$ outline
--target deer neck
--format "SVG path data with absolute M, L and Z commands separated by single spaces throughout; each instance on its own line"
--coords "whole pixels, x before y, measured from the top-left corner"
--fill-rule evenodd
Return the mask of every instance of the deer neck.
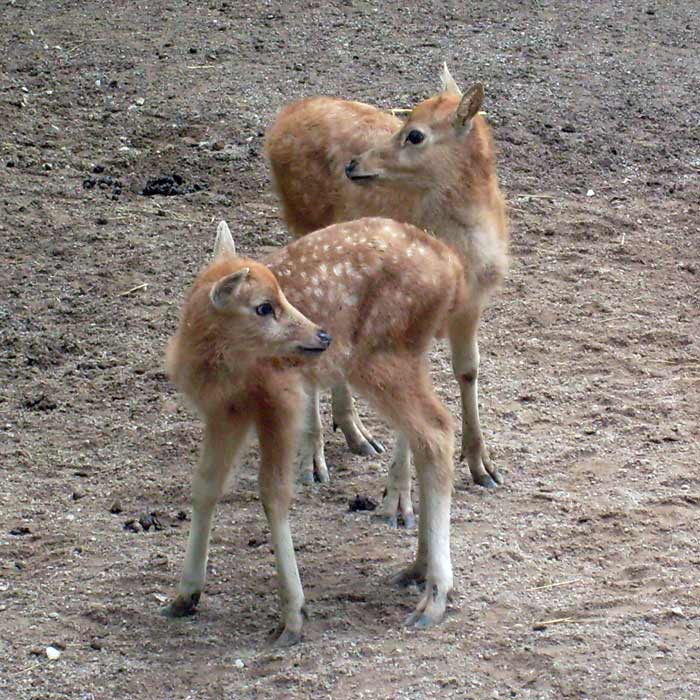
M 465 200 L 462 190 L 443 191 L 430 198 L 423 210 L 424 216 L 420 225 L 431 233 L 445 242 L 458 252 L 465 268 L 465 274 L 477 292 L 487 292 L 501 282 L 507 270 L 507 242 L 497 213 L 480 203 L 471 204 Z

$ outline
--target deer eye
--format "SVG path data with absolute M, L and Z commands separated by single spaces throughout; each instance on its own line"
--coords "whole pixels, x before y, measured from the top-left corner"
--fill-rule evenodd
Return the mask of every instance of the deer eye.
M 424 140 L 425 136 L 422 132 L 416 129 L 412 129 L 408 134 L 405 140 L 410 143 L 415 145 L 420 143 Z
M 257 315 L 262 316 L 266 316 L 274 313 L 274 309 L 272 304 L 266 302 L 257 306 L 255 310 Z

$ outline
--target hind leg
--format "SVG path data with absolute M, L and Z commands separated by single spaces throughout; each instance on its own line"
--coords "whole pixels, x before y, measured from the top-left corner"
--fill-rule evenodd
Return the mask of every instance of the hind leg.
M 372 437 L 368 430 L 364 426 L 355 408 L 349 386 L 343 382 L 334 386 L 332 390 L 332 404 L 334 429 L 339 427 L 344 435 L 350 451 L 355 454 L 367 456 L 375 456 L 385 451 L 383 445 Z
M 178 617 L 194 613 L 204 586 L 212 521 L 214 510 L 235 460 L 245 447 L 250 424 L 248 421 L 235 421 L 222 417 L 209 417 L 206 422 L 203 447 L 199 464 L 192 481 L 192 518 L 183 568 L 176 597 L 169 605 L 162 609 L 162 614 L 169 617 Z
M 395 449 L 389 468 L 385 493 L 382 505 L 381 514 L 392 528 L 398 527 L 399 519 L 407 529 L 415 528 L 415 518 L 412 501 L 411 490 L 412 486 L 411 479 L 411 453 L 408 441 L 403 434 L 398 434 Z
M 381 413 L 389 419 L 395 428 L 403 433 L 413 453 L 420 491 L 421 509 L 419 516 L 419 539 L 416 559 L 395 581 L 401 584 L 425 582 L 425 591 L 414 613 L 406 619 L 406 624 L 420 628 L 427 628 L 441 621 L 445 613 L 448 594 L 453 584 L 450 550 L 450 514 L 453 473 L 453 438 L 452 419 L 435 394 L 431 385 L 427 367 L 420 356 L 406 354 L 402 357 L 393 356 L 377 357 L 366 359 L 356 378 L 358 385 Z
M 491 461 L 481 431 L 478 404 L 478 377 L 480 360 L 477 337 L 477 333 L 480 314 L 480 310 L 473 310 L 472 313 L 459 317 L 450 324 L 449 335 L 452 352 L 453 371 L 459 384 L 462 407 L 462 444 L 460 460 L 466 459 L 474 482 L 484 487 L 491 488 L 503 483 L 503 478 Z

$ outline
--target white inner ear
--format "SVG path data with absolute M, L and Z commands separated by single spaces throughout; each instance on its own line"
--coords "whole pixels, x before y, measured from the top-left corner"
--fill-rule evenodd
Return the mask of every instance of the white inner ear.
M 209 296 L 211 302 L 215 309 L 222 311 L 227 307 L 230 300 L 237 290 L 239 286 L 246 278 L 251 268 L 246 267 L 217 281 L 210 291 Z
M 214 249 L 214 258 L 224 253 L 235 257 L 236 253 L 235 244 L 228 226 L 226 222 L 222 220 L 218 225 Z

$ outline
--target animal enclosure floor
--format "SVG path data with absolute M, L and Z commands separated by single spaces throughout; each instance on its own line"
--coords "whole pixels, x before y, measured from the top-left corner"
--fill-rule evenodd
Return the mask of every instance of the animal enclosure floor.
M 677 700 L 700 696 L 700 309 L 700 101 L 700 10 L 697 3 L 532 1 L 412 3 L 394 0 L 104 3 L 11 0 L 0 7 L 0 249 L 3 261 L 0 331 L 0 699 L 43 700 L 354 698 L 482 698 Z M 461 85 L 483 80 L 512 222 L 512 268 L 507 282 L 485 315 L 481 336 L 481 416 L 488 444 L 507 484 L 490 492 L 470 485 L 467 467 L 458 467 L 452 519 L 456 590 L 444 624 L 423 634 L 401 628 L 418 594 L 393 590 L 388 579 L 413 557 L 417 533 L 390 529 L 367 512 L 348 512 L 355 495 L 380 498 L 388 460 L 351 457 L 331 428 L 327 398 L 323 406 L 331 484 L 298 490 L 291 521 L 310 615 L 303 645 L 278 653 L 265 645 L 278 613 L 273 556 L 256 488 L 254 450 L 216 513 L 208 584 L 197 616 L 171 622 L 157 612 L 176 587 L 188 530 L 190 481 L 202 427 L 165 378 L 161 361 L 187 287 L 211 253 L 217 220 L 226 218 L 241 251 L 252 255 L 287 241 L 262 154 L 262 135 L 283 103 L 302 96 L 330 94 L 402 109 L 436 92 L 443 59 Z M 446 348 L 436 344 L 431 363 L 440 394 L 458 417 L 457 392 Z M 383 425 L 361 405 L 366 420 L 385 445 L 393 441 Z M 51 662 L 44 651 L 51 644 L 61 653 Z

